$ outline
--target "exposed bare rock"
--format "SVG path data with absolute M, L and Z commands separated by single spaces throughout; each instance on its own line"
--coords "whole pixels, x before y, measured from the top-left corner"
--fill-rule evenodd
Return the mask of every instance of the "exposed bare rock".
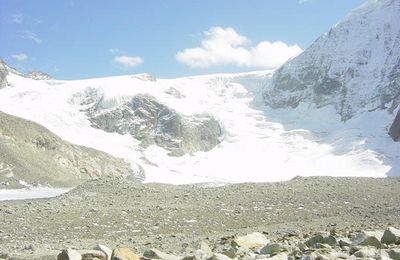
M 0 183 L 2 188 L 12 188 L 21 187 L 20 179 L 32 185 L 70 186 L 74 186 L 88 179 L 97 178 L 105 175 L 122 176 L 127 177 L 135 174 L 139 177 L 141 173 L 132 171 L 130 164 L 121 159 L 115 158 L 108 154 L 93 149 L 71 144 L 58 137 L 45 128 L 36 123 L 16 117 L 0 112 Z

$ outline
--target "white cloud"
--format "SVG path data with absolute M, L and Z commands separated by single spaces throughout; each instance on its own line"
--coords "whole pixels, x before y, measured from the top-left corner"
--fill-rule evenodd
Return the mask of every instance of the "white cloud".
M 114 57 L 114 62 L 115 62 L 126 67 L 131 68 L 140 65 L 142 62 L 143 64 L 143 59 L 140 57 L 136 56 L 132 57 L 128 56 L 118 56 Z
M 26 31 L 22 31 L 20 35 L 21 38 L 34 41 L 35 43 L 40 44 L 42 43 L 42 41 L 37 34 L 31 31 L 27 30 Z
M 298 2 L 301 4 L 312 2 L 315 0 L 299 0 Z
M 11 20 L 13 23 L 20 24 L 24 21 L 24 15 L 21 13 L 16 13 L 11 15 Z
M 108 50 L 110 53 L 117 53 L 121 51 L 119 49 L 111 48 Z
M 28 57 L 25 53 L 17 53 L 19 54 L 15 54 L 11 55 L 12 58 L 18 61 L 25 61 L 29 58 Z
M 297 45 L 289 46 L 282 42 L 272 42 L 264 41 L 259 43 L 255 46 L 250 45 L 250 40 L 246 37 L 239 34 L 232 28 L 213 27 L 208 31 L 204 33 L 205 39 L 202 40 L 200 47 L 184 49 L 176 54 L 176 60 L 193 68 L 206 68 L 215 66 L 232 65 L 240 67 L 259 68 L 270 69 L 279 67 L 286 61 L 302 52 L 301 48 Z

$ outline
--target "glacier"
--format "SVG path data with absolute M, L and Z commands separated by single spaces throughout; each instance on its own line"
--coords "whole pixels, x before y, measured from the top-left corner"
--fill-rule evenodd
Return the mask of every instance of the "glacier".
M 394 142 L 386 132 L 393 118 L 389 113 L 379 110 L 367 113 L 361 113 L 344 123 L 332 105 L 317 109 L 308 104 L 303 104 L 294 109 L 288 108 L 272 109 L 263 103 L 263 91 L 273 75 L 273 71 L 261 71 L 248 73 L 208 75 L 173 79 L 162 79 L 132 75 L 93 79 L 67 81 L 51 79 L 35 80 L 9 71 L 7 78 L 8 86 L 0 90 L 0 111 L 37 122 L 67 141 L 100 150 L 124 159 L 131 163 L 132 167 L 143 167 L 146 176 L 145 181 L 177 184 L 200 183 L 224 183 L 277 181 L 288 180 L 297 176 L 356 176 L 379 177 L 391 176 L 399 173 L 400 159 L 400 144 Z M 87 104 L 81 100 L 86 97 L 84 93 L 100 94 L 102 103 L 105 109 L 111 109 L 139 94 L 151 95 L 163 104 L 186 116 L 197 114 L 210 114 L 220 123 L 222 131 L 220 143 L 210 151 L 204 152 L 200 151 L 182 156 L 170 156 L 167 150 L 157 145 L 141 146 L 139 141 L 130 135 L 107 132 L 93 127 L 86 112 Z

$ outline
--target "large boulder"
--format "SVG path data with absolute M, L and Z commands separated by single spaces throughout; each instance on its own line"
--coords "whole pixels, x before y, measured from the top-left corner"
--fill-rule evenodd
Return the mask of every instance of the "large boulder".
M 393 227 L 390 227 L 385 230 L 383 235 L 380 242 L 388 245 L 393 244 L 400 244 L 400 230 Z
M 236 245 L 247 249 L 254 249 L 263 247 L 270 243 L 270 241 L 262 234 L 258 232 L 253 232 L 255 233 L 248 234 L 244 236 L 240 236 L 235 239 L 234 242 Z
M 393 139 L 395 141 L 400 141 L 400 110 L 398 110 L 397 114 L 389 130 L 389 134 Z
M 113 251 L 112 255 L 111 260 L 140 260 L 140 258 L 132 251 L 128 248 L 115 248 Z
M 381 239 L 383 235 L 383 232 L 375 231 L 361 231 L 363 232 L 359 232 L 353 240 L 352 242 L 352 246 L 369 246 L 377 248 L 382 248 Z
M 141 142 L 142 147 L 146 147 L 155 144 L 170 151 L 170 155 L 178 156 L 199 151 L 208 151 L 214 148 L 218 144 L 222 132 L 218 121 L 209 115 L 202 115 L 184 116 L 158 101 L 153 97 L 149 95 L 140 94 L 135 96 L 130 100 L 110 109 L 101 110 L 97 112 L 92 109 L 90 112 L 90 119 L 94 127 L 101 129 L 108 132 L 116 132 L 120 134 L 129 134 Z

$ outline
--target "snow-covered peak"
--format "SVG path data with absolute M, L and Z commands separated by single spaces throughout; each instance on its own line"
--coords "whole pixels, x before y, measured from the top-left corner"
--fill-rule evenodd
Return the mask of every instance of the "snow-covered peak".
M 352 12 L 325 34 L 320 37 L 307 49 L 297 57 L 283 65 L 274 75 L 271 84 L 266 88 L 264 96 L 266 103 L 272 107 L 297 107 L 301 102 L 311 103 L 318 107 L 333 105 L 344 121 L 360 112 L 388 108 L 392 111 L 397 107 L 400 89 L 400 0 L 376 0 L 367 2 Z

